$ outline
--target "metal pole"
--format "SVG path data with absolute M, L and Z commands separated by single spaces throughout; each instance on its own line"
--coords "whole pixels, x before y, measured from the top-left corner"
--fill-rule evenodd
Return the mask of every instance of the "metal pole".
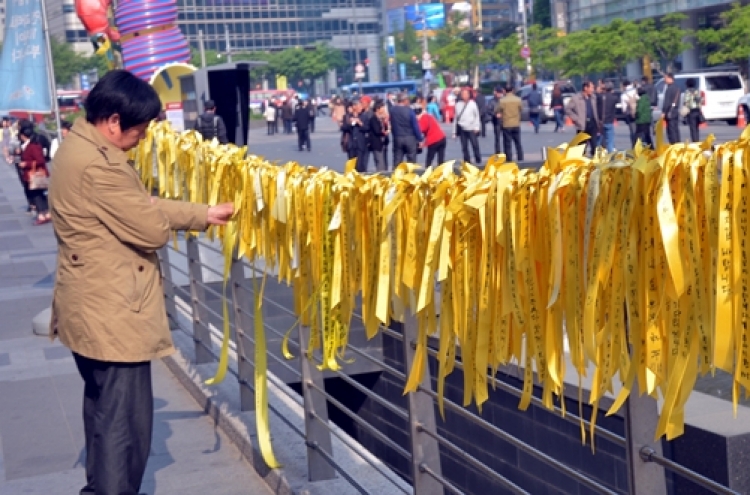
M 225 23 L 225 38 L 227 54 L 227 60 L 230 64 L 232 61 L 232 50 L 230 38 L 229 33 L 229 25 Z
M 522 20 L 524 43 L 524 47 L 528 47 L 528 22 L 527 15 L 526 0 L 520 0 L 522 7 Z M 526 62 L 527 78 L 531 80 L 532 74 L 532 68 L 531 57 L 526 58 Z
M 198 33 L 198 40 L 201 62 L 201 68 L 205 68 L 206 66 L 205 43 L 203 30 L 199 30 Z
M 427 371 L 421 378 L 418 390 L 407 395 L 409 419 L 410 449 L 412 465 L 412 483 L 415 495 L 440 495 L 444 494 L 443 486 L 437 478 L 441 476 L 440 447 L 437 438 L 437 430 L 434 403 L 431 396 L 424 391 L 431 391 L 432 387 L 429 369 L 426 364 Z M 403 323 L 403 342 L 405 373 L 408 374 L 413 365 L 416 351 L 412 344 L 418 337 L 417 320 L 408 310 Z M 428 435 L 425 431 L 432 432 Z
M 478 43 L 478 51 L 480 55 L 483 50 L 482 42 L 483 32 L 482 2 L 481 0 L 475 0 L 476 17 L 475 34 L 479 33 L 478 34 L 479 38 L 477 39 Z M 474 82 L 473 86 L 478 89 L 480 84 L 479 63 L 476 63 L 474 70 Z
M 352 12 L 354 31 L 355 55 L 355 62 L 358 66 L 360 62 L 359 44 L 358 39 L 358 24 L 356 4 L 356 0 L 352 0 Z M 360 98 L 362 95 L 362 81 L 361 77 L 358 81 L 359 92 Z
M 49 81 L 49 88 L 51 95 L 52 110 L 55 116 L 57 131 L 58 144 L 62 142 L 62 129 L 58 98 L 57 99 L 55 77 L 53 61 L 51 51 L 51 45 L 48 21 L 46 7 L 46 0 L 40 0 L 43 25 L 42 27 L 46 45 L 46 62 Z
M 187 247 L 188 269 L 191 292 L 191 303 L 193 323 L 193 338 L 195 345 L 195 360 L 196 364 L 202 364 L 214 361 L 211 352 L 211 334 L 208 326 L 209 322 L 208 313 L 204 305 L 206 302 L 205 291 L 203 287 L 203 272 L 201 262 L 200 250 L 197 238 L 192 236 L 187 238 L 186 243 Z
M 652 495 L 666 495 L 666 482 L 664 469 L 654 463 L 645 462 L 641 455 L 641 450 L 646 447 L 653 449 L 654 453 L 661 455 L 662 451 L 660 441 L 654 442 L 655 431 L 658 423 L 657 401 L 645 394 L 641 394 L 636 381 L 626 402 L 625 407 L 626 458 L 629 481 L 629 493 L 633 495 L 647 494 Z
M 232 260 L 230 279 L 235 327 L 235 336 L 238 358 L 238 380 L 240 387 L 240 411 L 250 411 L 255 410 L 255 392 L 249 387 L 253 386 L 255 369 L 254 364 L 248 356 L 253 356 L 254 350 L 247 335 L 253 333 L 255 314 L 249 315 L 250 308 L 254 310 L 253 301 L 249 296 L 248 287 L 243 283 L 247 280 L 245 276 L 245 264 L 243 260 L 237 259 L 235 254 Z M 253 269 L 251 276 L 255 278 L 256 274 Z

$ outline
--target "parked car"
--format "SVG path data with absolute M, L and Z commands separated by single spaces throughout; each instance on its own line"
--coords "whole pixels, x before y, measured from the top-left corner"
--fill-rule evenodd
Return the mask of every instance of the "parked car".
M 548 81 L 540 81 L 536 83 L 538 91 L 540 91 L 542 98 L 541 122 L 554 121 L 554 110 L 551 105 L 552 92 L 555 84 L 559 84 L 562 93 L 564 105 L 567 105 L 568 101 L 577 91 L 571 82 L 565 81 L 552 82 Z M 522 111 L 522 120 L 526 121 L 530 120 L 527 98 L 532 89 L 532 85 L 528 84 L 521 87 L 517 94 L 522 100 L 523 104 Z
M 738 108 L 742 105 L 748 108 L 745 83 L 739 71 L 734 69 L 707 69 L 709 70 L 682 73 L 674 75 L 675 82 L 684 94 L 687 81 L 690 77 L 697 81 L 697 88 L 701 93 L 704 103 L 702 109 L 703 115 L 707 121 L 717 121 L 722 120 L 731 125 L 736 125 Z M 658 103 L 654 115 L 655 120 L 660 117 L 664 102 L 664 94 L 666 86 L 665 80 L 661 79 L 655 83 L 658 99 Z M 680 106 L 683 104 L 681 96 Z

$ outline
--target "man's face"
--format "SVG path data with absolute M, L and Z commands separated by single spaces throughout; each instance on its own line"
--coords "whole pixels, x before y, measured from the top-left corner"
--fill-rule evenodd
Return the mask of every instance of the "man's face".
M 665 77 L 665 81 L 668 85 L 673 83 L 674 81 L 675 80 L 671 77 L 667 76 Z
M 135 126 L 123 131 L 120 122 L 120 115 L 114 114 L 107 119 L 106 124 L 107 137 L 109 141 L 123 151 L 127 151 L 137 146 L 138 142 L 145 137 L 150 122 L 146 122 Z
M 468 90 L 462 90 L 461 93 L 461 99 L 464 101 L 468 101 L 470 98 L 470 94 Z
M 592 84 L 588 84 L 583 87 L 583 91 L 586 96 L 590 96 L 593 92 L 593 86 Z
M 66 128 L 62 128 L 61 130 L 61 134 L 63 139 L 68 136 L 69 131 L 70 130 Z

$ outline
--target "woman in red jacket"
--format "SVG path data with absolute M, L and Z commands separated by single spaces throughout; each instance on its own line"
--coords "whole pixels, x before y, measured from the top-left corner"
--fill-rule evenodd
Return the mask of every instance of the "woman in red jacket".
M 425 137 L 424 146 L 427 146 L 426 163 L 426 167 L 431 166 L 433 158 L 437 155 L 437 166 L 445 162 L 446 136 L 437 120 L 430 114 L 424 111 L 426 104 L 425 98 L 419 98 L 414 107 L 420 129 Z
M 41 225 L 50 221 L 50 214 L 48 210 L 48 204 L 46 196 L 46 188 L 31 189 L 31 179 L 33 174 L 42 171 L 47 178 L 49 175 L 44 154 L 42 147 L 35 138 L 33 127 L 25 126 L 19 130 L 19 138 L 21 142 L 21 161 L 19 165 L 24 170 L 24 180 L 30 184 L 29 199 L 36 208 L 37 218 L 34 225 Z

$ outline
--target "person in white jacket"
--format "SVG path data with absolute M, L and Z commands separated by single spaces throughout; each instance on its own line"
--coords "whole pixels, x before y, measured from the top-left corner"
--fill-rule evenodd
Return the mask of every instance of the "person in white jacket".
M 275 132 L 276 112 L 276 108 L 270 100 L 266 105 L 266 108 L 264 112 L 264 116 L 266 120 L 267 124 L 267 135 L 273 135 Z
M 454 121 L 453 138 L 460 137 L 464 161 L 472 164 L 468 145 L 470 141 L 474 154 L 475 160 L 474 164 L 479 165 L 482 163 L 481 154 L 478 141 L 478 135 L 481 130 L 481 116 L 476 103 L 471 97 L 471 93 L 469 89 L 463 89 L 461 92 L 461 100 L 456 104 L 455 111 L 456 117 Z

